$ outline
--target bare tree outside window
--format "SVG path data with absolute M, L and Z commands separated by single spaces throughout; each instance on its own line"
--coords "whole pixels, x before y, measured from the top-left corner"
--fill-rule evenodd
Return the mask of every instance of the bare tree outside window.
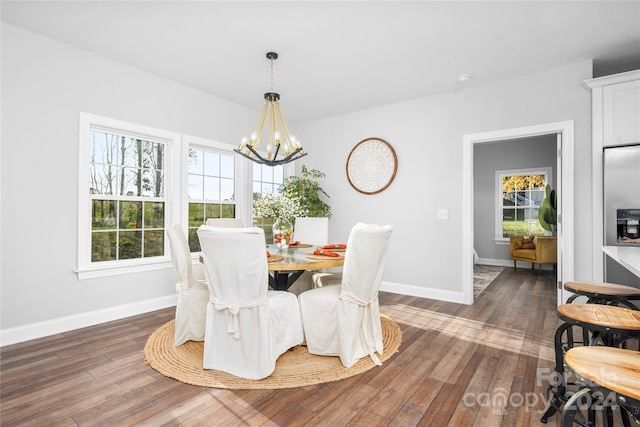
M 164 255 L 164 214 L 165 210 L 164 183 L 165 142 L 151 141 L 99 130 L 91 130 L 89 189 L 92 201 L 92 262 L 160 256 Z

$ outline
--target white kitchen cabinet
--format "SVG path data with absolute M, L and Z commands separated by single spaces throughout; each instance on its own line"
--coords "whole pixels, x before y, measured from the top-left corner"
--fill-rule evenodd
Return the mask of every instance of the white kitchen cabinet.
M 584 82 L 587 87 L 592 91 L 592 232 L 593 239 L 592 256 L 592 281 L 603 281 L 603 246 L 604 242 L 603 195 L 603 147 L 630 144 L 640 142 L 640 69 L 628 72 L 591 79 Z
M 636 80 L 603 87 L 603 145 L 606 146 L 627 144 L 640 142 L 640 80 Z
M 640 70 L 637 70 L 588 80 L 584 83 L 592 89 L 593 139 L 594 146 L 601 147 L 634 143 L 640 142 Z

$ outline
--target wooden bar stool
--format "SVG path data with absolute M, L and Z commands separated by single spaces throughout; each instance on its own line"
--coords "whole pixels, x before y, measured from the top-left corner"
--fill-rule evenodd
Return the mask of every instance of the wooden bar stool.
M 575 293 L 567 300 L 567 304 L 571 303 L 580 296 L 586 296 L 588 299 L 587 303 L 597 304 L 618 305 L 623 305 L 631 309 L 638 310 L 638 307 L 630 302 L 634 300 L 640 300 L 640 289 L 631 286 L 619 284 L 602 282 L 580 281 L 574 281 L 564 283 L 564 288 L 569 291 Z
M 552 384 L 547 388 L 550 395 L 550 403 L 548 409 L 542 417 L 541 422 L 546 423 L 549 417 L 559 410 L 568 399 L 566 378 L 564 368 L 565 353 L 577 344 L 585 346 L 601 343 L 608 346 L 617 346 L 622 345 L 630 338 L 640 338 L 640 311 L 610 305 L 592 304 L 562 304 L 556 309 L 556 314 L 563 322 L 556 330 L 554 342 L 555 348 L 555 368 L 559 384 Z M 583 342 L 577 342 L 573 340 L 572 328 L 577 326 L 589 332 L 583 335 Z
M 562 427 L 572 426 L 574 421 L 585 426 L 582 422 L 586 420 L 580 409 L 593 410 L 592 405 L 600 403 L 604 401 L 617 403 L 621 408 L 622 421 L 625 426 L 629 425 L 628 413 L 640 425 L 640 352 L 610 347 L 595 346 L 593 347 L 576 347 L 568 350 L 565 356 L 566 365 L 586 381 L 586 386 L 572 396 L 564 405 Z M 607 424 L 613 425 L 613 417 L 608 415 Z M 611 414 L 610 410 L 607 415 Z

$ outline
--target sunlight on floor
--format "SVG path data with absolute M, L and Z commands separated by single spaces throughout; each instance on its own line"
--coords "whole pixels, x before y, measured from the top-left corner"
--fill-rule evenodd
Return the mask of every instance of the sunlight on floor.
M 524 333 L 515 329 L 509 329 L 493 326 L 487 323 L 467 319 L 437 312 L 400 304 L 395 304 L 381 307 L 381 311 L 398 323 L 426 330 L 432 330 L 467 341 L 506 351 L 537 357 L 554 362 L 554 348 L 553 337 L 547 339 L 543 338 L 539 346 L 524 341 Z

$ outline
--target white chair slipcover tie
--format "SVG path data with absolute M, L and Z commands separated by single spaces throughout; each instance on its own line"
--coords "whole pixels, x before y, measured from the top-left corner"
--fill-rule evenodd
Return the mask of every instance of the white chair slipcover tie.
M 232 334 L 235 339 L 240 339 L 240 328 L 238 318 L 239 311 L 243 308 L 249 308 L 267 304 L 267 298 L 266 296 L 240 304 L 234 304 L 226 303 L 210 295 L 210 301 L 214 306 L 216 310 L 220 311 L 225 310 L 227 329 L 228 333 Z
M 381 355 L 383 350 L 382 346 L 377 346 L 376 343 L 375 332 L 373 326 L 374 316 L 378 315 L 377 310 L 373 310 L 372 300 L 362 300 L 352 293 L 344 290 L 339 298 L 345 302 L 355 304 L 364 308 L 363 315 L 363 326 L 361 329 L 361 338 L 366 347 L 370 349 L 369 354 L 374 364 L 379 366 L 382 364 L 373 350 L 374 349 Z

